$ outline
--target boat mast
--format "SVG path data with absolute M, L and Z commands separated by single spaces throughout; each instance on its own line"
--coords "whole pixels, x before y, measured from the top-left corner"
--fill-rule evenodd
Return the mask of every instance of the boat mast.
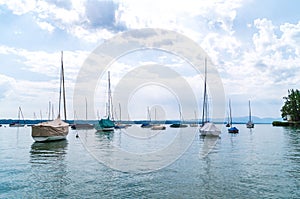
M 85 103 L 86 107 L 85 105 L 86 111 L 86 121 L 87 119 L 87 98 L 85 96 Z
M 203 126 L 207 119 L 208 118 L 204 118 L 207 117 L 207 95 L 206 91 L 207 93 L 206 88 L 207 68 L 207 60 L 205 56 L 205 72 L 204 85 L 204 89 L 203 104 L 202 119 L 202 126 Z
M 149 122 L 151 122 L 151 116 L 149 106 L 147 107 L 147 111 Z
M 232 119 L 231 106 L 231 101 L 229 98 L 229 109 L 230 123 L 230 127 L 232 127 Z
M 119 102 L 119 114 L 120 112 L 119 118 L 120 123 L 121 121 L 121 106 Z
M 19 105 L 18 118 L 19 121 L 18 121 L 20 124 L 20 116 L 22 116 L 22 118 L 25 125 L 25 121 L 24 116 L 22 112 L 21 108 Z
M 64 111 L 64 116 L 65 120 L 67 120 L 66 113 L 66 102 L 65 91 L 64 76 L 63 60 L 63 51 L 61 51 L 61 69 L 60 84 L 59 100 L 59 112 L 58 117 L 60 117 L 61 103 L 61 96 L 62 98 L 61 94 L 63 91 L 63 95 Z
M 107 104 L 108 110 L 108 114 L 107 112 L 108 116 L 108 119 L 110 119 L 111 115 L 111 90 L 110 85 L 111 87 L 110 82 L 110 71 L 108 71 L 108 106 Z
M 181 110 L 181 107 L 179 103 L 178 105 L 180 117 L 180 125 L 183 121 L 183 118 Z
M 250 100 L 249 101 L 249 120 L 251 123 L 251 113 Z
M 48 106 L 49 104 L 48 109 L 48 120 L 50 120 L 51 114 L 51 101 L 49 101 L 49 102 Z
M 67 120 L 66 111 L 66 100 L 65 89 L 64 74 L 63 59 L 63 50 L 61 53 L 61 60 L 62 74 L 62 80 L 63 92 L 63 96 L 64 110 L 64 116 L 65 120 Z

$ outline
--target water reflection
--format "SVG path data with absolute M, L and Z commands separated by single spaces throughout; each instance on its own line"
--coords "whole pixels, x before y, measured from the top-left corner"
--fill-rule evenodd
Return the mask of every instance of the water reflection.
M 217 143 L 220 138 L 219 136 L 203 136 L 205 137 L 200 136 L 200 138 L 203 142 L 202 149 L 201 147 L 199 157 L 202 158 L 206 157 L 215 147 Z
M 108 140 L 112 140 L 114 135 L 114 131 L 96 131 L 97 138 L 101 139 L 99 140 L 101 141 Z
M 285 165 L 284 170 L 287 172 L 290 179 L 291 180 L 288 181 L 293 182 L 293 186 L 297 185 L 296 186 L 299 191 L 300 183 L 299 185 L 300 177 L 300 129 L 295 128 L 291 127 L 284 127 L 284 133 L 287 139 L 287 143 L 286 144 L 284 158 L 289 161 L 282 161 L 287 163 L 289 164 Z M 293 189 L 290 190 L 291 193 L 295 193 Z
M 57 197 L 62 196 L 68 191 L 64 189 L 70 182 L 67 176 L 67 163 L 65 162 L 65 158 L 67 153 L 67 149 L 68 143 L 66 139 L 61 141 L 43 143 L 35 142 L 31 145 L 30 155 L 31 171 L 31 175 L 29 181 L 31 181 L 31 185 L 38 195 L 42 195 L 45 197 Z
M 68 144 L 67 140 L 61 140 L 63 141 L 51 142 L 47 142 L 43 143 L 39 142 L 34 142 L 31 147 L 30 155 L 31 159 L 30 162 L 36 164 L 50 164 L 59 160 L 62 160 L 64 157 L 66 153 L 66 149 Z

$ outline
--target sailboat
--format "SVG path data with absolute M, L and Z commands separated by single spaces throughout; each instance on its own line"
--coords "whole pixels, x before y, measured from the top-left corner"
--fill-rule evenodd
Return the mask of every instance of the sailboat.
M 97 125 L 95 125 L 95 129 L 98 131 L 113 131 L 115 126 L 114 120 L 113 122 L 111 119 L 111 110 L 112 100 L 110 84 L 110 71 L 108 71 L 108 94 L 107 111 L 107 118 L 103 118 L 100 120 L 99 120 Z
M 21 107 L 19 107 L 18 112 L 18 121 L 10 124 L 9 123 L 9 127 L 24 127 L 25 126 L 25 122 Z M 20 118 L 21 114 L 23 119 L 23 124 L 20 123 Z
M 149 121 L 150 122 L 143 122 L 141 126 L 141 128 L 150 128 L 154 125 L 151 124 L 151 116 L 150 111 L 148 106 L 147 109 L 147 117 Z
M 151 126 L 151 130 L 165 130 L 166 128 L 164 125 L 160 124 L 154 124 Z M 155 122 L 156 120 L 156 108 L 155 110 Z
M 232 127 L 232 119 L 231 106 L 231 102 L 229 99 L 229 110 L 230 124 L 230 128 L 228 128 L 228 133 L 234 133 L 235 134 L 239 132 L 239 131 L 236 127 Z
M 169 126 L 172 128 L 184 128 L 188 126 L 186 124 L 182 124 L 183 118 L 182 116 L 180 104 L 178 104 L 179 109 L 180 119 L 179 123 L 174 123 Z
M 226 124 L 226 127 L 230 127 L 230 121 L 229 114 L 227 112 L 228 118 L 228 120 Z
M 122 119 L 121 121 L 121 114 L 122 116 L 121 111 L 121 105 L 119 102 L 119 115 L 120 113 L 119 118 L 119 123 L 118 121 L 115 125 L 115 129 L 120 129 L 128 127 L 129 126 L 121 123 Z
M 64 116 L 66 121 L 66 106 L 65 93 L 64 78 L 63 57 L 63 52 L 61 52 L 61 69 L 60 82 L 59 103 L 59 112 L 57 117 L 55 120 L 39 123 L 35 125 L 32 126 L 32 136 L 35 141 L 40 142 L 52 141 L 65 139 L 68 134 L 69 130 L 69 124 L 61 120 L 60 116 L 61 104 L 62 95 L 63 93 L 64 112 Z
M 198 127 L 197 116 L 196 111 L 194 111 L 195 119 L 195 123 L 190 124 L 190 127 Z
M 246 124 L 246 127 L 249 128 L 254 128 L 254 124 L 251 117 L 251 112 L 250 99 L 249 101 L 249 120 Z
M 216 125 L 212 122 L 209 122 L 208 117 L 209 112 L 208 109 L 208 104 L 207 97 L 208 99 L 207 92 L 206 84 L 207 80 L 207 60 L 205 57 L 205 70 L 204 87 L 204 94 L 203 103 L 202 120 L 202 125 L 200 129 L 199 129 L 201 136 L 218 136 L 221 134 L 221 130 L 218 129 Z
M 87 123 L 87 117 L 88 119 L 87 110 L 87 98 L 85 98 L 85 108 L 86 116 L 85 114 L 86 120 L 86 122 L 84 123 L 75 123 L 75 119 L 76 111 L 74 114 L 74 123 L 75 124 L 71 125 L 71 129 L 76 130 L 74 129 L 79 130 L 88 129 L 92 129 L 95 127 L 91 124 Z

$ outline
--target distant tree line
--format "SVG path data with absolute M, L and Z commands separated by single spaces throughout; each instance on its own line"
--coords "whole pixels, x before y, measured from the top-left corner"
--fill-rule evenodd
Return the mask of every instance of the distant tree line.
M 283 106 L 281 110 L 281 115 L 284 120 L 288 120 L 297 122 L 300 121 L 300 92 L 298 89 L 294 90 L 295 89 L 292 89 L 288 90 L 288 96 L 283 98 L 285 101 Z

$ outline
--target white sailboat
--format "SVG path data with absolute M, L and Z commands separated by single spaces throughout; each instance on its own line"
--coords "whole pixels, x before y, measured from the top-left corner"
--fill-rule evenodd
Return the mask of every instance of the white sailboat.
M 199 129 L 201 136 L 218 136 L 221 134 L 221 130 L 218 129 L 216 125 L 212 122 L 209 122 L 208 117 L 208 109 L 207 92 L 206 86 L 207 76 L 207 60 L 205 57 L 205 71 L 204 88 L 204 95 L 203 104 L 202 121 L 202 125 L 200 129 Z
M 61 52 L 61 69 L 60 82 L 59 103 L 59 112 L 57 118 L 54 120 L 40 123 L 32 126 L 32 136 L 35 141 L 40 142 L 52 141 L 65 139 L 68 134 L 69 130 L 69 124 L 61 120 L 60 116 L 61 102 L 62 97 L 63 97 L 64 109 L 64 116 L 66 121 L 66 108 L 65 93 L 64 78 L 63 57 L 63 52 Z
M 249 101 L 249 120 L 246 124 L 246 127 L 249 128 L 254 128 L 254 124 L 251 117 L 251 112 L 250 99 Z
M 151 127 L 151 130 L 164 130 L 167 128 L 165 126 L 161 124 L 157 124 L 158 123 L 156 122 L 156 124 L 153 124 Z M 155 109 L 155 122 L 156 120 L 157 122 L 156 118 L 156 107 Z

